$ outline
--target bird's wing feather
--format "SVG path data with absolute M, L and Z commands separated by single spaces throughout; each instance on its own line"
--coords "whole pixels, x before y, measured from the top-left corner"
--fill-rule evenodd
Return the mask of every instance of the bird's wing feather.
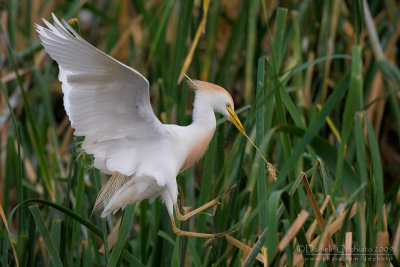
M 125 168 L 125 170 L 119 170 L 119 163 L 115 164 L 110 169 L 108 161 L 116 161 L 123 156 L 119 152 L 129 143 L 131 149 L 137 144 L 162 139 L 166 133 L 164 126 L 155 115 L 150 104 L 149 89 L 149 83 L 140 73 L 109 56 L 88 43 L 63 20 L 62 24 L 53 13 L 54 25 L 44 20 L 47 28 L 36 25 L 42 43 L 48 53 L 59 64 L 59 79 L 62 83 L 62 88 L 64 95 L 64 106 L 77 136 L 86 136 L 82 147 L 89 153 L 94 154 L 98 168 L 105 172 L 119 171 L 126 175 L 130 175 L 134 172 L 134 168 Z

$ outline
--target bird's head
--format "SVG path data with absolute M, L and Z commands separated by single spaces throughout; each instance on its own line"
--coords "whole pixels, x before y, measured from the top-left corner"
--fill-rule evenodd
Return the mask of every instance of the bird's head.
M 200 91 L 199 93 L 204 95 L 208 98 L 207 102 L 211 104 L 214 110 L 215 111 L 223 115 L 228 121 L 232 122 L 241 133 L 245 136 L 245 131 L 239 119 L 234 110 L 234 102 L 232 96 L 223 88 L 217 85 L 207 82 L 195 80 L 194 82 L 196 89 Z

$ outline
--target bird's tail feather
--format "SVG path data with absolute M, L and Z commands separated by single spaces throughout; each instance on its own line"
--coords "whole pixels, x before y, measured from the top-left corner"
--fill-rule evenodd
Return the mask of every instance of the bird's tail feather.
M 95 213 L 99 212 L 101 208 L 107 205 L 107 204 L 115 193 L 133 177 L 129 176 L 126 176 L 118 172 L 114 172 L 111 177 L 107 182 L 102 188 L 96 199 L 93 210 L 92 209 L 92 214 Z
M 105 207 L 101 217 L 105 217 L 111 213 L 115 214 L 118 210 L 123 209 L 129 204 L 138 203 L 145 199 L 149 199 L 150 202 L 160 195 L 166 188 L 165 186 L 159 186 L 156 179 L 151 176 L 134 176 L 114 193 L 109 201 Z

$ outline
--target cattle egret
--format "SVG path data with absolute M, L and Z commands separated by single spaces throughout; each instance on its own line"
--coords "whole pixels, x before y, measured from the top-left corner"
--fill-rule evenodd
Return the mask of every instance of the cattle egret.
M 235 125 L 239 131 L 245 135 L 243 127 L 234 110 L 234 103 L 230 94 L 220 86 L 204 81 L 191 81 L 195 91 L 193 121 L 188 127 L 161 123 L 153 112 L 149 95 L 149 82 L 136 70 L 116 60 L 88 43 L 64 20 L 60 21 L 53 13 L 54 25 L 43 19 L 47 27 L 36 25 L 39 37 L 46 51 L 59 64 L 59 78 L 64 96 L 64 107 L 77 136 L 85 136 L 82 147 L 86 152 L 94 155 L 94 167 L 106 174 L 112 175 L 100 193 L 94 208 L 104 205 L 103 217 L 125 208 L 128 204 L 137 203 L 145 199 L 153 200 L 160 195 L 169 213 L 174 234 L 210 238 L 226 235 L 232 231 L 215 234 L 198 233 L 182 231 L 176 227 L 173 212 L 175 211 L 177 219 L 184 220 L 207 208 L 218 204 L 218 200 L 225 196 L 226 194 L 187 214 L 181 214 L 177 202 L 178 193 L 176 176 L 199 160 L 205 152 L 216 128 L 216 120 L 214 112 L 218 112 Z

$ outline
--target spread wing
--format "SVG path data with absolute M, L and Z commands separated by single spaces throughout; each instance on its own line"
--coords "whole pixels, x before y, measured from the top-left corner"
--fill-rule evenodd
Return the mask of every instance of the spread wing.
M 137 146 L 139 150 L 144 148 L 146 143 L 162 139 L 166 133 L 163 125 L 154 114 L 150 102 L 148 81 L 138 72 L 104 53 L 88 43 L 63 20 L 62 24 L 53 13 L 54 25 L 44 20 L 48 28 L 36 25 L 42 43 L 48 53 L 59 65 L 59 79 L 62 83 L 62 90 L 64 94 L 64 106 L 77 136 L 85 136 L 85 140 L 82 146 L 87 152 L 95 155 L 95 166 L 104 172 L 109 173 L 117 171 L 126 175 L 134 174 L 135 168 L 134 163 L 137 159 L 134 154 L 127 158 L 123 151 L 131 147 L 130 152 Z

